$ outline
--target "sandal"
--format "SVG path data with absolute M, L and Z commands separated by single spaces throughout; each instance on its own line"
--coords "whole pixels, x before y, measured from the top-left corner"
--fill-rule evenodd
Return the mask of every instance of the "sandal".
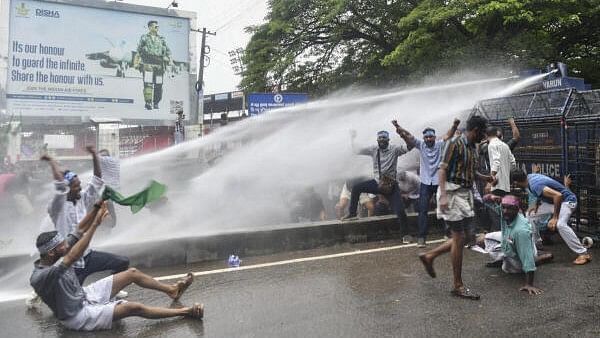
M 175 301 L 179 300 L 179 299 L 190 285 L 192 284 L 194 277 L 193 273 L 189 271 L 185 278 L 177 282 L 176 285 L 178 288 L 177 292 L 174 298 L 172 299 Z
M 432 262 L 428 262 L 426 258 L 424 253 L 422 253 L 418 255 L 419 258 L 423 264 L 427 272 L 432 278 L 436 278 L 436 274 L 432 264 Z
M 202 319 L 204 314 L 204 305 L 201 303 L 195 303 L 192 307 L 190 312 L 189 317 L 196 319 Z
M 467 287 L 463 287 L 459 289 L 452 289 L 451 294 L 457 297 L 462 298 L 473 300 L 479 300 L 481 296 L 473 292 L 468 288 Z

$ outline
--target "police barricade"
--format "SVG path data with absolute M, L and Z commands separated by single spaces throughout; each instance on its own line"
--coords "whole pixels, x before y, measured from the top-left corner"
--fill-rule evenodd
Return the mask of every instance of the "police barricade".
M 578 206 L 575 216 L 576 229 L 583 235 L 592 235 L 596 237 L 600 236 L 600 120 L 600 116 L 596 115 L 595 117 L 589 118 L 580 117 L 566 120 L 566 155 L 567 171 L 570 175 L 573 182 L 572 189 L 578 199 Z
M 479 102 L 473 110 L 471 115 L 482 115 L 488 118 L 491 124 L 502 128 L 505 141 L 513 137 L 506 118 L 513 116 L 519 129 L 521 138 L 513 153 L 520 168 L 528 173 L 537 172 L 553 178 L 562 183 L 565 175 L 569 174 L 572 180 L 571 190 L 578 196 L 578 208 L 570 221 L 580 236 L 591 236 L 597 245 L 600 237 L 600 91 L 577 92 L 576 90 L 561 90 L 518 95 Z

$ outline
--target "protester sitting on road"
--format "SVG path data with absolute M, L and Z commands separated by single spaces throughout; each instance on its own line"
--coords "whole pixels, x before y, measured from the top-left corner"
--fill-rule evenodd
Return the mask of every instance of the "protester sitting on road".
M 92 155 L 93 163 L 93 176 L 90 182 L 82 189 L 80 181 L 77 174 L 69 170 L 60 171 L 58 165 L 49 155 L 41 156 L 42 161 L 47 161 L 50 165 L 54 179 L 55 193 L 48 207 L 48 216 L 57 231 L 64 237 L 73 232 L 78 224 L 84 217 L 95 201 L 99 198 L 103 183 L 99 159 L 94 148 L 90 146 L 86 150 Z M 87 277 L 93 273 L 101 271 L 110 270 L 113 274 L 127 269 L 129 265 L 129 258 L 95 250 L 87 250 L 80 260 L 74 264 L 75 272 L 81 285 Z
M 577 198 L 574 193 L 562 184 L 551 178 L 545 175 L 539 174 L 528 174 L 519 169 L 511 171 L 511 180 L 518 186 L 523 189 L 527 189 L 531 199 L 540 201 L 538 203 L 528 207 L 527 215 L 536 215 L 550 214 L 552 215 L 547 225 L 550 231 L 558 231 L 560 235 L 570 249 L 578 255 L 573 264 L 582 265 L 590 262 L 592 258 L 588 251 L 581 243 L 573 230 L 568 224 L 570 218 L 577 206 Z M 535 225 L 535 232 L 540 230 Z M 533 236 L 539 236 L 539 233 Z
M 487 266 L 494 266 L 496 262 L 502 264 L 502 270 L 507 273 L 526 273 L 525 285 L 519 289 L 535 296 L 543 291 L 533 286 L 534 272 L 536 269 L 536 263 L 540 264 L 553 258 L 551 253 L 538 253 L 533 242 L 531 227 L 527 220 L 520 212 L 520 202 L 514 195 L 507 195 L 501 199 L 502 216 L 501 227 L 501 231 L 494 232 L 485 234 L 485 238 L 478 241 L 480 245 L 484 244 L 485 249 L 490 255 L 494 261 Z
M 343 216 L 344 210 L 348 205 L 350 201 L 351 197 L 351 193 L 349 189 L 348 190 L 348 185 L 353 186 L 354 181 L 358 180 L 350 180 L 346 182 L 345 181 L 342 190 L 340 194 L 338 203 L 335 206 L 336 217 L 340 220 Z M 374 201 L 375 195 L 366 193 L 362 193 L 359 197 L 359 205 L 362 207 L 367 209 L 367 217 L 374 216 Z M 360 213 L 357 214 L 360 216 Z
M 417 241 L 419 247 L 425 247 L 428 230 L 428 225 L 427 221 L 430 202 L 438 189 L 439 179 L 437 174 L 442 154 L 441 152 L 444 142 L 453 137 L 457 130 L 460 120 L 455 119 L 451 128 L 441 139 L 436 139 L 435 130 L 430 127 L 423 129 L 423 139 L 418 139 L 406 130 L 401 127 L 396 121 L 393 122 L 396 127 L 396 131 L 405 141 L 409 149 L 415 148 L 419 149 L 420 155 L 420 171 L 419 204 L 416 209 L 420 210 L 418 218 L 418 235 Z
M 41 258 L 34 263 L 34 269 L 30 278 L 30 283 L 45 304 L 49 306 L 55 316 L 66 327 L 73 330 L 92 331 L 106 329 L 111 329 L 113 321 L 132 316 L 137 316 L 154 319 L 179 316 L 187 316 L 199 319 L 203 317 L 204 305 L 196 303 L 193 307 L 173 308 L 162 308 L 147 306 L 140 303 L 113 300 L 117 293 L 127 286 L 133 283 L 141 287 L 161 291 L 177 301 L 193 281 L 193 274 L 189 273 L 185 278 L 172 285 L 162 283 L 134 268 L 106 277 L 85 287 L 81 286 L 73 266 L 83 255 L 102 220 L 108 215 L 106 203 L 102 202 L 94 205 L 77 226 L 65 239 L 58 231 L 42 232 L 37 239 L 36 244 Z
M 342 219 L 347 220 L 356 219 L 360 193 L 383 194 L 390 202 L 391 208 L 395 211 L 404 242 L 410 241 L 407 235 L 407 218 L 396 180 L 397 174 L 397 167 L 398 157 L 408 152 L 407 148 L 403 145 L 393 146 L 389 144 L 390 140 L 388 131 L 379 131 L 377 134 L 377 145 L 363 148 L 359 150 L 355 149 L 354 141 L 356 134 L 351 132 L 351 145 L 356 154 L 370 156 L 373 164 L 374 179 L 363 181 L 355 184 L 351 189 L 351 198 L 348 215 Z

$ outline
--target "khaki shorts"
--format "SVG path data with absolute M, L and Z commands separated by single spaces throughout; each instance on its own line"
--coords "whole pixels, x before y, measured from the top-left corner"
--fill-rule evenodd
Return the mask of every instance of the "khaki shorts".
M 443 211 L 441 210 L 439 201 L 440 197 L 440 190 L 439 188 L 436 194 L 437 208 L 437 218 L 452 222 L 461 221 L 465 219 L 474 217 L 474 206 L 472 189 L 467 189 L 455 184 L 446 181 L 446 191 L 448 202 L 448 210 Z

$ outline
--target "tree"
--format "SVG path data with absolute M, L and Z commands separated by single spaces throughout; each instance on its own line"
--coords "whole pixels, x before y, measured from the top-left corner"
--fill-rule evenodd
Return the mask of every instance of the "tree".
M 243 75 L 242 87 L 247 90 L 260 91 L 274 86 L 320 94 L 353 84 L 392 84 L 408 79 L 417 78 L 442 69 L 485 67 L 492 64 L 509 68 L 542 67 L 553 61 L 561 61 L 568 64 L 574 74 L 584 77 L 595 86 L 600 85 L 599 51 L 600 47 L 600 0 L 417 0 L 411 1 L 389 0 L 270 0 L 270 11 L 265 24 L 249 29 L 253 34 L 244 57 L 248 69 Z

